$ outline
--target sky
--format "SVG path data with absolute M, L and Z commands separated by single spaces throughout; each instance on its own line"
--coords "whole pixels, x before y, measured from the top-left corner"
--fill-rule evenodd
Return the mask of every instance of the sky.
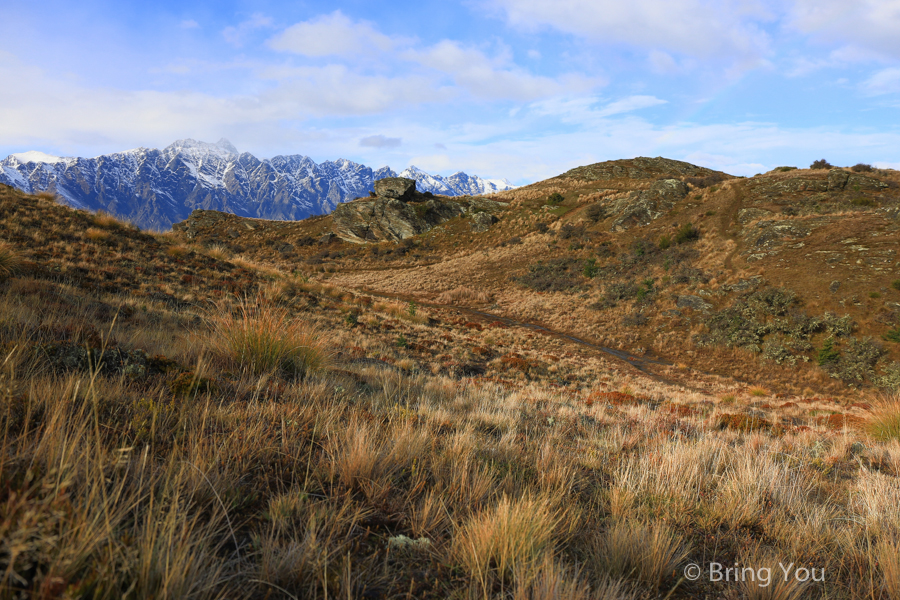
M 98 0 L 22 2 L 3 1 L 0 31 L 0 156 L 32 150 L 60 156 L 92 156 L 139 147 L 163 147 L 182 137 L 212 142 L 224 138 L 260 158 L 302 153 L 319 162 L 341 158 L 401 170 L 410 165 L 444 176 L 460 170 L 488 178 L 507 178 L 518 186 L 548 178 L 580 165 L 635 156 L 665 156 L 747 177 L 783 165 L 806 167 L 817 158 L 848 166 L 861 162 L 900 169 L 900 0 L 506 0 L 294 1 Z

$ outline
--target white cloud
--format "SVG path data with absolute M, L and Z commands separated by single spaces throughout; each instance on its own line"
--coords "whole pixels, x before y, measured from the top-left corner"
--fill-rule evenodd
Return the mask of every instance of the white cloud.
M 852 58 L 853 54 L 858 58 L 871 59 L 874 54 L 886 59 L 900 59 L 900 3 L 896 0 L 857 0 L 850 2 L 846 0 L 794 0 L 786 20 L 788 26 L 823 42 L 844 45 L 845 58 Z
M 529 30 L 546 26 L 600 43 L 622 43 L 641 48 L 654 49 L 710 59 L 743 59 L 765 55 L 769 52 L 770 40 L 759 24 L 772 20 L 775 15 L 762 2 L 750 0 L 588 0 L 484 0 L 488 5 L 500 10 L 512 25 Z
M 575 74 L 564 74 L 555 78 L 534 75 L 513 64 L 507 51 L 493 58 L 474 48 L 464 46 L 457 41 L 445 40 L 423 50 L 410 50 L 401 55 L 406 59 L 450 76 L 455 84 L 465 89 L 477 98 L 529 100 L 553 96 L 564 93 L 583 92 L 604 84 L 599 78 L 590 78 Z
M 360 146 L 378 148 L 393 148 L 401 146 L 402 140 L 400 137 L 395 138 L 387 137 L 379 134 L 365 137 L 360 140 Z
M 592 125 L 611 116 L 626 113 L 667 103 L 667 101 L 649 95 L 634 95 L 611 102 L 600 108 L 595 107 L 602 101 L 598 97 L 555 98 L 534 103 L 529 106 L 532 113 L 539 116 L 550 116 L 558 118 L 565 123 L 575 123 L 587 126 Z
M 399 44 L 404 43 L 403 39 L 393 39 L 381 33 L 368 23 L 360 21 L 355 23 L 338 10 L 328 15 L 322 15 L 310 20 L 294 24 L 267 42 L 271 48 L 280 51 L 313 57 L 319 57 L 335 55 L 346 56 L 359 56 L 374 50 L 385 52 L 389 51 Z
M 876 73 L 865 81 L 862 85 L 863 91 L 870 95 L 880 95 L 900 92 L 900 68 L 893 67 L 884 69 Z
M 222 31 L 222 35 L 228 43 L 236 47 L 242 47 L 251 33 L 258 30 L 273 27 L 273 19 L 256 12 L 247 20 L 236 26 L 231 26 L 227 27 Z

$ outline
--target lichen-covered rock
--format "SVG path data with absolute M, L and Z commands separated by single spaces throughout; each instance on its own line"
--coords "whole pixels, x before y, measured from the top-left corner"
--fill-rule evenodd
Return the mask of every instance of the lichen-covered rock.
M 712 304 L 708 303 L 698 296 L 690 295 L 681 295 L 676 297 L 676 306 L 679 308 L 689 308 L 696 311 L 707 312 L 712 308 Z
M 738 222 L 743 225 L 755 220 L 772 216 L 772 211 L 756 208 L 744 208 L 739 211 L 737 217 Z
M 612 231 L 624 231 L 635 226 L 644 226 L 671 210 L 679 200 L 683 199 L 688 194 L 688 188 L 682 181 L 675 179 L 662 179 L 654 182 L 648 190 L 634 191 L 625 198 L 616 202 L 613 207 L 613 213 L 619 215 L 612 224 Z
M 374 182 L 374 189 L 377 196 L 383 198 L 397 199 L 403 201 L 408 201 L 412 199 L 416 191 L 416 181 L 412 179 L 397 177 L 389 177 L 378 180 Z
M 834 168 L 829 171 L 827 180 L 828 184 L 828 191 L 839 191 L 843 190 L 849 178 L 849 173 L 848 173 L 842 169 Z
M 497 222 L 498 219 L 494 216 L 485 212 L 480 212 L 473 215 L 472 214 L 470 227 L 472 232 L 484 232 L 488 230 L 493 223 Z
M 397 241 L 423 233 L 451 219 L 468 215 L 478 216 L 480 227 L 489 226 L 497 220 L 490 214 L 502 210 L 509 204 L 480 198 L 444 200 L 428 199 L 423 195 L 416 194 L 413 199 L 422 201 L 405 202 L 394 198 L 366 198 L 339 205 L 333 213 L 334 234 L 344 240 L 356 243 L 364 243 L 384 240 Z M 481 231 L 487 229 L 476 229 L 472 230 Z

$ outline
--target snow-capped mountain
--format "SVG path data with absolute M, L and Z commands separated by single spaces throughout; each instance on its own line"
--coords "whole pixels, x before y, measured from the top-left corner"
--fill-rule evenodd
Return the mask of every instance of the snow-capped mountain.
M 50 191 L 72 206 L 92 210 L 103 210 L 148 229 L 164 230 L 183 220 L 195 209 L 212 209 L 255 218 L 295 220 L 332 211 L 338 204 L 370 193 L 375 180 L 398 175 L 388 167 L 375 169 L 344 159 L 317 164 L 307 156 L 293 155 L 261 160 L 248 153 L 241 153 L 225 138 L 214 144 L 187 139 L 179 140 L 162 150 L 141 148 L 92 158 L 56 157 L 35 151 L 13 154 L 0 162 L 0 182 L 30 193 Z M 452 196 L 487 194 L 512 188 L 508 181 L 486 180 L 459 172 L 447 178 L 430 175 L 412 166 L 399 174 L 416 180 L 419 191 Z

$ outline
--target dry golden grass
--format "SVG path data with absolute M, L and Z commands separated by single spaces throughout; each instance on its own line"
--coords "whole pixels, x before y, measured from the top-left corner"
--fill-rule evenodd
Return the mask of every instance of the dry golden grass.
M 874 415 L 868 426 L 870 434 L 877 439 L 884 441 L 896 440 L 900 441 L 900 396 L 896 394 L 883 397 L 876 405 Z
M 328 340 L 310 324 L 290 314 L 288 310 L 271 303 L 260 294 L 256 299 L 242 298 L 233 309 L 227 304 L 221 302 L 207 318 L 210 331 L 206 341 L 212 352 L 229 363 L 234 368 L 258 375 L 280 373 L 294 377 L 303 377 L 310 373 L 327 367 L 329 360 Z
M 517 600 L 665 598 L 892 598 L 898 591 L 900 441 L 862 426 L 829 430 L 819 418 L 839 413 L 877 422 L 883 413 L 827 398 L 752 396 L 734 382 L 676 368 L 695 385 L 688 388 L 653 379 L 557 337 L 465 318 L 447 309 L 411 307 L 407 301 L 372 302 L 340 285 L 260 272 L 254 258 L 238 267 L 193 252 L 171 257 L 172 240 L 114 228 L 103 246 L 81 240 L 92 218 L 49 203 L 34 224 L 21 203 L 0 202 L 16 251 L 46 267 L 46 273 L 11 278 L 0 286 L 0 597 L 321 598 L 513 598 Z M 744 582 L 680 581 L 686 563 L 772 565 L 773 560 L 827 570 L 826 581 L 775 583 L 764 588 Z M 589 298 L 506 292 L 493 300 L 533 315 L 579 313 Z M 718 427 L 726 414 L 766 420 L 769 426 L 751 431 Z M 305 346 L 336 357 L 325 365 L 303 354 Z M 115 361 L 145 351 L 143 370 Z M 196 308 L 217 296 L 221 311 L 207 314 Z M 100 360 L 77 362 L 82 352 L 110 351 Z M 360 312 L 358 325 L 344 321 L 350 309 Z M 443 280 L 431 292 L 457 289 Z M 228 300 L 243 287 L 248 301 Z
M 23 262 L 21 257 L 15 250 L 12 245 L 0 241 L 0 281 L 15 275 L 21 267 Z
M 487 304 L 493 301 L 493 294 L 483 291 L 475 291 L 465 287 L 459 287 L 440 294 L 437 298 L 437 302 L 443 304 L 457 305 L 478 304 Z

